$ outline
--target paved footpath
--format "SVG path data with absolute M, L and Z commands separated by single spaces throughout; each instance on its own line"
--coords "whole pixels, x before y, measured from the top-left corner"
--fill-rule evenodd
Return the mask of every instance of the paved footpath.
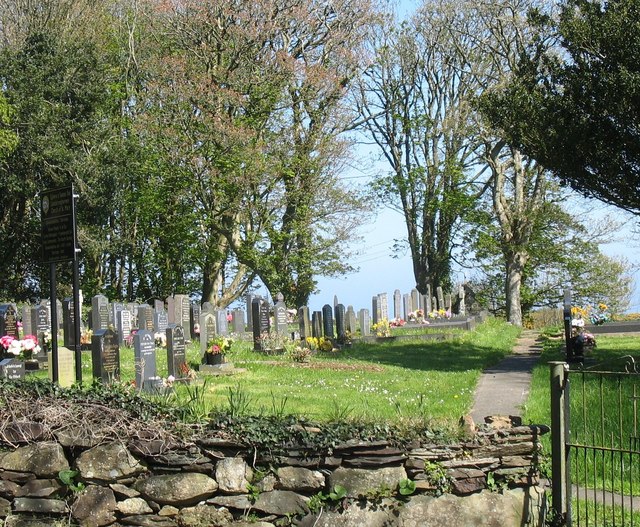
M 518 340 L 511 355 L 505 358 L 499 363 L 483 372 L 475 392 L 475 397 L 471 415 L 475 423 L 482 424 L 486 416 L 497 415 L 521 415 L 521 407 L 525 403 L 530 389 L 531 373 L 540 356 L 542 347 L 537 340 L 539 332 L 531 330 L 524 330 Z

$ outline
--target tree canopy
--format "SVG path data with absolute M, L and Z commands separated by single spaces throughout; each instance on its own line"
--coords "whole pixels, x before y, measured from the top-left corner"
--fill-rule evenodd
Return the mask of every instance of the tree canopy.
M 546 26 L 545 35 L 532 44 L 531 52 L 523 55 L 512 79 L 509 83 L 487 95 L 482 104 L 483 110 L 493 124 L 504 131 L 508 140 L 541 163 L 564 183 L 581 193 L 635 213 L 640 213 L 640 63 L 640 0 L 613 0 L 605 2 L 590 0 L 569 0 L 562 5 L 558 20 L 532 13 L 532 19 L 537 25 Z

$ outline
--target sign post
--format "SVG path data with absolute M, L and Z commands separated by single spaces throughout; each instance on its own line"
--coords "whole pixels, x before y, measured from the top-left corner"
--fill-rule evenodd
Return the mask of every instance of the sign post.
M 73 287 L 75 343 L 75 364 L 76 380 L 81 383 L 82 377 L 80 331 L 81 309 L 79 302 L 78 254 L 75 206 L 75 197 L 72 186 L 46 190 L 41 193 L 41 234 L 43 263 L 50 263 L 50 297 L 51 305 L 55 306 L 57 298 L 56 287 L 56 264 L 60 262 L 73 262 Z M 57 317 L 55 308 L 52 311 L 52 374 L 53 382 L 58 382 L 58 366 Z

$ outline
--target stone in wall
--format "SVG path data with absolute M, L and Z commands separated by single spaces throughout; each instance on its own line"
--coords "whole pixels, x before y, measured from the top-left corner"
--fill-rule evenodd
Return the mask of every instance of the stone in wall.
M 386 467 L 374 470 L 366 469 L 340 467 L 331 474 L 329 480 L 329 488 L 333 489 L 336 485 L 340 485 L 346 489 L 349 497 L 356 498 L 360 496 L 365 496 L 369 491 L 385 488 L 392 490 L 396 489 L 400 480 L 408 478 L 404 467 Z
M 253 476 L 252 471 L 243 459 L 238 457 L 223 458 L 216 464 L 215 473 L 215 478 L 219 486 L 219 491 L 224 493 L 235 494 L 247 493 L 249 482 Z
M 97 482 L 97 481 L 110 482 L 116 481 L 142 473 L 145 469 L 129 452 L 121 443 L 113 443 L 96 446 L 80 454 L 76 461 L 77 468 L 80 472 L 81 478 L 86 481 Z
M 39 477 L 46 477 L 57 476 L 60 471 L 69 469 L 69 464 L 64 454 L 63 448 L 57 442 L 41 442 L 27 445 L 10 452 L 0 454 L 0 468 L 7 471 L 26 472 L 32 473 Z
M 176 474 L 153 476 L 141 481 L 136 482 L 134 486 L 135 490 L 139 491 L 145 498 L 152 500 L 162 505 L 186 506 L 193 505 L 214 495 L 218 488 L 217 482 L 213 479 L 203 474 L 197 473 L 183 473 L 181 474 Z

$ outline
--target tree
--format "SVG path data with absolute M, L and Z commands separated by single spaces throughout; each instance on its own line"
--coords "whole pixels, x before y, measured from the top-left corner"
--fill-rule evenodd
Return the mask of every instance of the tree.
M 470 129 L 471 101 L 479 88 L 476 68 L 479 59 L 468 38 L 451 38 L 450 26 L 461 24 L 464 16 L 451 1 L 426 1 L 415 16 L 395 29 L 389 22 L 380 28 L 375 48 L 376 54 L 373 64 L 366 70 L 361 83 L 361 96 L 358 102 L 365 132 L 379 149 L 390 170 L 389 174 L 378 177 L 375 186 L 383 202 L 403 215 L 417 289 L 423 294 L 440 286 L 446 288 L 451 285 L 452 251 L 465 214 L 472 208 L 476 193 L 474 167 L 479 155 L 477 139 Z
M 637 129 L 640 112 L 640 69 L 637 58 L 640 53 L 640 2 L 636 0 L 616 0 L 605 2 L 586 0 L 568 0 L 562 5 L 558 21 L 535 14 L 534 19 L 546 33 L 546 38 L 532 42 L 528 53 L 522 55 L 510 82 L 492 94 L 484 106 L 484 111 L 494 125 L 503 130 L 506 138 L 558 176 L 560 180 L 586 196 L 593 197 L 635 213 L 640 212 L 640 134 Z

